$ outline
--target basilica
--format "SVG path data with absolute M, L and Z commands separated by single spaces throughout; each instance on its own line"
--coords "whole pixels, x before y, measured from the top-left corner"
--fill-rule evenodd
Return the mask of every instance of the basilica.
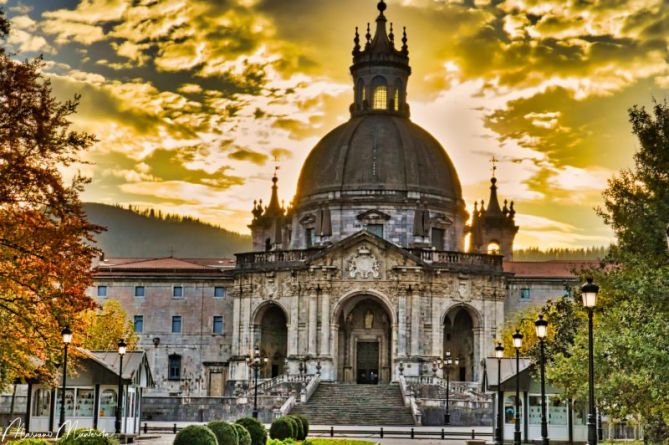
M 247 360 L 256 349 L 267 362 L 260 371 L 262 379 L 301 373 L 319 374 L 322 381 L 355 384 L 383 384 L 397 381 L 401 373 L 406 376 L 432 375 L 432 363 L 448 354 L 458 363 L 448 371 L 451 381 L 477 382 L 482 374 L 481 363 L 490 353 L 506 319 L 519 310 L 563 294 L 573 280 L 572 265 L 555 262 L 531 264 L 513 261 L 513 240 L 518 231 L 513 202 L 500 201 L 494 172 L 489 195 L 480 197 L 468 214 L 458 174 L 446 150 L 433 136 L 412 121 L 407 92 L 412 72 L 407 32 L 387 22 L 385 1 L 378 2 L 375 24 L 355 31 L 352 54 L 352 100 L 349 120 L 326 134 L 310 152 L 301 170 L 296 194 L 289 206 L 281 206 L 278 196 L 279 178 L 273 175 L 269 200 L 252 204 L 252 252 L 236 254 L 236 259 L 186 258 L 108 258 L 95 263 L 95 284 L 90 293 L 100 301 L 118 299 L 130 315 L 153 370 L 155 387 L 145 393 L 156 397 L 223 396 L 248 383 L 252 373 Z M 440 368 L 434 375 L 446 377 Z
M 454 380 L 472 381 L 478 378 L 479 361 L 491 350 L 493 337 L 503 322 L 506 287 L 502 262 L 511 258 L 513 240 L 516 233 L 513 204 L 500 206 L 494 177 L 487 205 L 476 206 L 470 225 L 458 175 L 447 152 L 433 136 L 411 121 L 407 92 L 411 71 L 407 33 L 396 37 L 385 16 L 386 3 L 379 2 L 375 28 L 361 37 L 356 29 L 352 57 L 353 100 L 348 121 L 325 135 L 309 154 L 301 170 L 296 195 L 289 209 L 280 207 L 275 176 L 268 206 L 255 203 L 251 227 L 254 252 L 238 255 L 231 297 L 233 301 L 233 331 L 230 379 L 247 379 L 247 369 L 242 357 L 257 344 L 270 363 L 272 375 L 277 375 L 305 360 L 308 368 L 320 366 L 323 379 L 351 383 L 389 382 L 396 380 L 400 361 L 409 375 L 448 351 L 459 358 L 459 369 L 452 370 Z M 464 252 L 466 234 L 471 234 L 472 252 Z

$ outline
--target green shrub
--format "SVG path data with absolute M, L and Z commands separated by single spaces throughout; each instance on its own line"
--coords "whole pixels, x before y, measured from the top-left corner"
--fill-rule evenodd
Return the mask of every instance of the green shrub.
M 108 433 L 92 429 L 73 429 L 63 435 L 56 443 L 59 445 L 118 445 L 118 441 Z
M 219 445 L 238 445 L 239 443 L 237 432 L 235 427 L 231 424 L 227 422 L 223 421 L 212 421 L 207 424 L 207 427 L 213 431 L 216 437 Z
M 284 440 L 274 439 L 269 439 L 266 444 L 269 445 L 297 445 L 297 443 L 294 439 L 290 438 Z
M 286 416 L 293 422 L 293 427 L 294 433 L 293 438 L 297 440 L 298 438 L 302 436 L 302 430 L 303 430 L 301 421 L 294 416 L 292 415 L 288 415 L 290 416 Z
M 294 428 L 294 422 L 286 417 L 281 417 L 274 420 L 271 425 L 270 430 L 270 437 L 273 439 L 277 439 L 281 440 L 289 438 L 293 438 L 296 436 Z
M 307 438 L 309 431 L 309 424 L 308 420 L 305 416 L 297 414 L 296 415 L 292 415 L 292 417 L 300 421 L 302 428 L 302 435 L 297 437 L 298 440 L 304 440 Z
M 172 445 L 218 445 L 216 435 L 208 427 L 200 425 L 191 425 L 178 432 Z
M 240 445 L 252 445 L 252 440 L 251 436 L 249 432 L 245 427 L 238 423 L 232 423 L 233 427 L 235 427 L 236 433 L 237 431 L 238 443 Z
M 22 438 L 24 439 L 13 440 L 7 443 L 7 445 L 49 445 L 48 441 L 44 439 L 34 438 Z
M 256 419 L 252 417 L 243 417 L 245 418 L 237 419 L 236 423 L 240 424 L 247 429 L 251 437 L 251 445 L 265 445 L 267 440 L 267 432 L 265 427 Z

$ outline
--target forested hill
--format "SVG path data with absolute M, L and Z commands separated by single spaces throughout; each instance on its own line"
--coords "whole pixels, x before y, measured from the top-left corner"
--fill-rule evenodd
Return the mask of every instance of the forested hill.
M 107 257 L 162 257 L 171 256 L 189 258 L 224 257 L 234 258 L 234 253 L 251 251 L 251 236 L 235 233 L 190 217 L 184 217 L 173 215 L 164 215 L 153 210 L 143 211 L 96 203 L 84 203 L 84 209 L 91 223 L 106 227 L 107 231 L 97 235 L 98 246 L 102 249 Z
M 603 247 L 595 246 L 587 248 L 550 248 L 546 250 L 541 250 L 536 247 L 532 247 L 525 249 L 514 250 L 513 257 L 514 261 L 539 261 L 562 260 L 568 261 L 589 260 L 594 260 L 603 259 L 608 253 L 608 247 Z

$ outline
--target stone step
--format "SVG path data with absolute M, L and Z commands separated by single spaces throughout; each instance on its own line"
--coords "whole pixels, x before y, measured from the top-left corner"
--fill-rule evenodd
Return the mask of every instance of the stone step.
M 317 425 L 414 425 L 414 420 L 409 407 L 404 406 L 399 386 L 395 384 L 387 385 L 361 385 L 321 383 L 308 403 L 296 406 L 292 413 L 305 415 L 311 423 Z

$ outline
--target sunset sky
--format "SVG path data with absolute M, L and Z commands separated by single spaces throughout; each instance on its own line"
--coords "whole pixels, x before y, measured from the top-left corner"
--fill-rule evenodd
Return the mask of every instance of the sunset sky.
M 377 16 L 375 0 L 0 0 L 13 28 L 7 44 L 19 60 L 43 54 L 55 94 L 63 99 L 82 94 L 75 125 L 95 134 L 100 141 L 85 155 L 90 164 L 76 167 L 93 179 L 83 196 L 86 201 L 149 206 L 173 213 L 188 214 L 236 231 L 248 232 L 253 199 L 268 200 L 275 157 L 279 158 L 280 195 L 288 202 L 293 196 L 302 162 L 315 143 L 333 127 L 347 120 L 353 91 L 349 71 L 354 26 L 362 28 Z M 515 200 L 520 228 L 515 247 L 556 247 L 606 245 L 612 236 L 594 212 L 608 178 L 622 168 L 630 167 L 637 145 L 627 121 L 627 109 L 634 104 L 646 105 L 669 96 L 669 0 L 389 0 L 386 15 L 397 33 L 406 25 L 412 70 L 408 91 L 413 120 L 436 136 L 457 166 L 467 205 L 488 197 L 491 156 L 497 157 L 500 197 Z

